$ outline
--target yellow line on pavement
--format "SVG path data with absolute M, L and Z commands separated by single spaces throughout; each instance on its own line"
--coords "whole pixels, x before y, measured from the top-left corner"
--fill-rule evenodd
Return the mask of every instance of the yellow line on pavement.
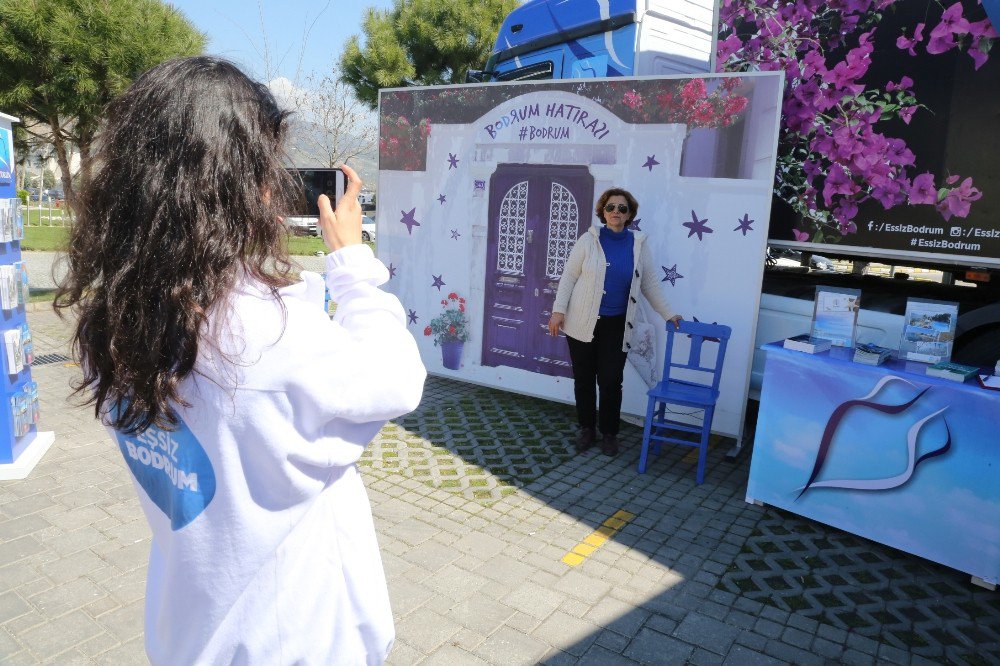
M 595 530 L 579 543 L 562 558 L 562 562 L 570 566 L 577 566 L 585 561 L 587 557 L 611 538 L 630 521 L 635 518 L 635 514 L 623 510 L 619 510 L 605 521 Z

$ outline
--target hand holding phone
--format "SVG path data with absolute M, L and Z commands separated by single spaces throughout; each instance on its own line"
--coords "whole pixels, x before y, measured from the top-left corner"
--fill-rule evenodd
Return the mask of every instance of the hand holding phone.
M 334 201 L 326 194 L 320 194 L 317 201 L 319 213 L 319 224 L 325 244 L 333 252 L 349 245 L 360 244 L 362 240 L 361 226 L 362 222 L 362 211 L 358 200 L 363 182 L 351 167 L 344 165 L 340 170 L 346 181 L 346 186 L 340 198 Z

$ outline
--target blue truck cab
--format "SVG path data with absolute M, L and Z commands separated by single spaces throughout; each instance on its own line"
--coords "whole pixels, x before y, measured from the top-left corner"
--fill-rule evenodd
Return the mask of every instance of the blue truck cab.
M 470 73 L 470 79 L 477 81 L 505 81 L 647 75 L 685 74 L 712 71 L 714 64 L 714 27 L 716 23 L 715 4 L 712 0 L 529 0 L 511 12 L 501 25 L 494 49 L 484 71 Z

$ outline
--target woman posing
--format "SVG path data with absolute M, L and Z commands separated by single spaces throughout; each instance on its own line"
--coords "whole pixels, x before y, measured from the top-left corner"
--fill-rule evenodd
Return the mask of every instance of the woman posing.
M 199 57 L 165 62 L 140 76 L 108 109 L 93 179 L 84 191 L 69 250 L 69 273 L 56 302 L 78 316 L 73 345 L 84 375 L 78 387 L 119 444 L 153 534 L 147 577 L 145 643 L 152 664 L 375 664 L 384 661 L 395 633 L 368 499 L 355 462 L 385 421 L 416 408 L 426 375 L 397 298 L 378 289 L 389 273 L 361 241 L 360 178 L 347 166 L 348 190 L 334 211 L 326 196 L 319 197 L 319 224 L 328 247 L 326 285 L 338 308 L 332 322 L 324 310 L 324 283 L 315 273 L 292 280 L 281 219 L 295 185 L 281 163 L 288 119 L 268 90 L 222 59 Z
M 597 426 L 602 434 L 601 452 L 609 456 L 618 455 L 617 435 L 619 431 L 624 367 L 630 346 L 638 298 L 641 293 L 664 319 L 678 326 L 682 316 L 673 314 L 661 292 L 652 257 L 644 234 L 627 229 L 637 213 L 638 202 L 627 190 L 612 187 L 598 198 L 596 213 L 602 224 L 594 224 L 574 245 L 561 277 L 548 327 L 551 335 L 557 336 L 561 327 L 566 335 L 573 369 L 575 401 L 580 429 L 575 444 L 577 453 L 589 450 L 595 443 Z M 600 392 L 599 412 L 595 384 Z

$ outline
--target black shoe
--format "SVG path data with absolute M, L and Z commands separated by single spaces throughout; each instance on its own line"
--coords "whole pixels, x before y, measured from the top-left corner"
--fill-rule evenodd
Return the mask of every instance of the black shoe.
M 575 449 L 577 453 L 582 453 L 593 447 L 596 437 L 596 430 L 593 428 L 581 428 L 577 436 L 575 444 Z
M 601 449 L 602 454 L 611 457 L 617 456 L 619 452 L 616 435 L 612 434 L 603 434 Z

